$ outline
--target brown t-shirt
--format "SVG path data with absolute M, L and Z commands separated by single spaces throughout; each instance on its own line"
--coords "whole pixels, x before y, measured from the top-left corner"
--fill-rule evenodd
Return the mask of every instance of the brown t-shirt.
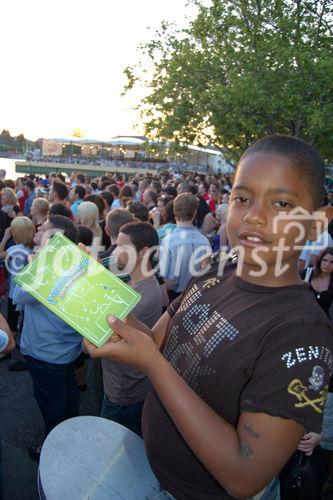
M 102 362 L 104 393 L 111 402 L 121 405 L 130 405 L 135 404 L 144 400 L 150 387 L 149 381 L 143 373 L 127 365 L 117 363 L 109 359 L 103 358 Z M 161 316 L 162 312 L 162 300 L 160 286 L 155 276 L 152 276 L 133 285 L 133 289 L 141 294 L 141 299 L 132 312 L 135 317 L 149 327 L 152 328 Z
M 261 412 L 300 422 L 308 431 L 320 432 L 323 407 L 333 363 L 333 338 L 328 318 L 316 303 L 312 294 L 305 285 L 300 285 L 272 288 L 250 284 L 236 276 L 234 264 L 225 269 L 223 277 L 217 278 L 216 269 L 191 281 L 183 294 L 170 305 L 169 313 L 172 317 L 168 341 L 164 350 L 164 354 L 176 371 L 199 396 L 225 420 L 235 427 L 242 411 Z M 150 390 L 146 400 L 143 418 L 143 433 L 148 456 L 152 468 L 163 486 L 178 499 L 195 500 L 228 499 L 232 498 L 215 480 L 191 451 L 173 423 L 154 390 Z

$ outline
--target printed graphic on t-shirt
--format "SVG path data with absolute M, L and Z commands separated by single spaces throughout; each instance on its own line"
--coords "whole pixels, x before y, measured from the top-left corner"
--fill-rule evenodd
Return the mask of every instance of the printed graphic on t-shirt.
M 292 379 L 288 386 L 288 393 L 296 397 L 295 408 L 311 407 L 317 413 L 322 414 L 324 405 L 328 391 L 328 385 L 324 386 L 325 380 L 325 372 L 324 367 L 318 364 L 313 367 L 309 372 L 308 383 L 298 378 Z M 331 352 L 326 346 L 314 346 L 310 345 L 296 348 L 292 351 L 287 352 L 282 355 L 281 360 L 289 371 L 298 364 L 308 363 L 310 361 L 317 360 L 327 367 L 330 373 L 332 372 L 333 362 L 333 357 Z
M 295 379 L 290 382 L 288 387 L 288 391 L 290 394 L 295 396 L 298 402 L 294 403 L 296 408 L 303 408 L 309 406 L 315 411 L 320 414 L 323 412 L 323 407 L 327 396 L 328 390 L 328 384 L 322 389 L 316 397 L 311 396 L 308 394 L 309 390 L 309 387 L 305 386 L 300 379 Z M 314 367 L 317 368 L 322 368 L 320 367 Z
M 195 284 L 184 297 L 178 311 L 184 313 L 181 321 L 182 332 L 186 332 L 189 336 L 191 340 L 182 343 L 179 336 L 180 324 L 173 326 L 170 333 L 170 341 L 165 352 L 165 355 L 176 370 L 184 379 L 193 390 L 200 394 L 200 389 L 199 378 L 216 373 L 212 365 L 211 367 L 210 359 L 214 351 L 219 347 L 222 342 L 227 341 L 231 342 L 239 335 L 239 331 L 230 323 L 217 311 L 213 309 L 209 303 L 201 304 L 195 303 L 202 295 L 202 293 Z M 186 371 L 182 372 L 179 367 L 179 359 L 185 357 L 188 361 Z M 208 284 L 214 286 L 215 281 Z M 207 285 L 207 280 L 203 286 Z

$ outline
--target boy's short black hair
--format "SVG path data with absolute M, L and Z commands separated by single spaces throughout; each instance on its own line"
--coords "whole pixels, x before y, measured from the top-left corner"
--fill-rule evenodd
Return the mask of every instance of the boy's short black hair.
M 279 154 L 289 159 L 293 168 L 299 172 L 306 183 L 309 191 L 312 196 L 315 208 L 319 208 L 322 204 L 324 198 L 325 192 L 324 186 L 325 182 L 325 169 L 323 160 L 317 150 L 311 145 L 301 139 L 295 137 L 283 135 L 269 135 L 257 141 L 248 148 L 241 157 L 240 161 L 251 154 L 261 152 L 266 153 Z
M 49 221 L 52 227 L 52 228 L 57 229 L 62 232 L 64 236 L 71 240 L 73 243 L 77 243 L 77 236 L 78 238 L 77 230 L 73 222 L 68 218 L 64 216 L 60 215 L 50 215 L 49 217 Z
M 159 243 L 159 240 L 157 232 L 151 224 L 147 222 L 130 222 L 121 227 L 120 232 L 127 235 L 135 247 L 137 252 L 138 252 L 145 247 L 151 248 L 152 247 L 157 247 Z M 149 257 L 149 260 L 152 266 L 153 264 L 153 257 L 156 252 L 152 252 Z
M 68 196 L 69 192 L 67 186 L 63 182 L 59 181 L 55 181 L 53 184 L 52 188 L 54 192 L 56 192 L 60 200 L 65 200 Z
M 72 216 L 70 209 L 65 206 L 64 205 L 59 203 L 60 204 L 55 204 L 51 205 L 49 212 L 49 215 L 58 215 L 66 217 L 70 219 L 71 219 L 71 214 Z

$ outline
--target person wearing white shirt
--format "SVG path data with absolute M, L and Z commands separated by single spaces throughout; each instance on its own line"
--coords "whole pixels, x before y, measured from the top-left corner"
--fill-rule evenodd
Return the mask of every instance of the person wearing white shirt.
M 299 272 L 309 266 L 314 267 L 317 261 L 322 250 L 329 247 L 333 247 L 333 240 L 328 230 L 324 230 L 319 236 L 316 241 L 311 242 L 310 240 L 307 240 L 299 257 L 298 262 L 298 266 Z

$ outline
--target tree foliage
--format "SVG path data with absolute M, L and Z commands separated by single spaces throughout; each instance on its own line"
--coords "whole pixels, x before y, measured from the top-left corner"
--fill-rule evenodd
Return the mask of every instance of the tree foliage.
M 229 160 L 235 161 L 250 143 L 268 133 L 285 133 L 303 138 L 316 146 L 328 162 L 333 159 L 333 0 L 212 0 L 208 6 L 197 0 L 191 0 L 198 5 L 198 14 L 186 30 L 180 30 L 164 23 L 151 41 L 142 47 L 144 74 L 140 66 L 126 68 L 125 73 L 128 79 L 127 91 L 138 83 L 148 85 L 149 93 L 139 104 L 147 135 L 164 140 L 171 139 L 179 142 L 215 145 L 223 151 Z
M 25 150 L 26 142 L 27 142 L 22 132 L 21 134 L 20 134 L 16 137 L 11 136 L 11 135 L 8 129 L 3 129 L 1 133 L 0 134 L 0 142 L 1 150 L 7 151 L 10 150 L 14 150 L 23 151 Z M 31 144 L 34 144 L 29 141 L 27 141 Z

